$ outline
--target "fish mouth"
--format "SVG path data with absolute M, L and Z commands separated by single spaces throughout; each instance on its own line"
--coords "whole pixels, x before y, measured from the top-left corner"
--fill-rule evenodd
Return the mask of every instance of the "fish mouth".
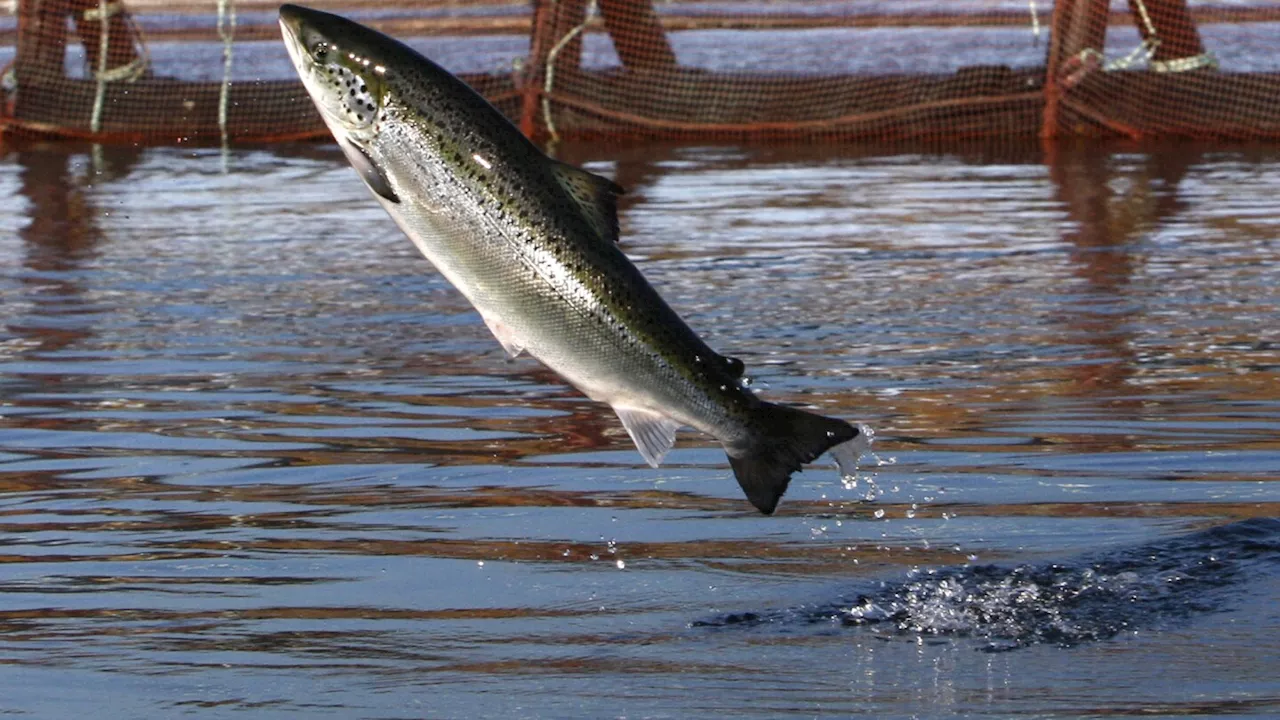
M 279 22 L 284 43 L 295 67 L 302 67 L 304 60 L 310 64 L 310 54 L 306 52 L 302 38 L 303 32 L 304 15 L 307 9 L 294 5 L 287 4 L 280 7 Z
M 284 45 L 303 85 L 326 124 L 337 134 L 337 128 L 345 128 L 344 119 L 327 103 L 328 91 L 319 84 L 320 64 L 313 56 L 309 45 L 324 39 L 316 29 L 316 20 L 323 18 L 324 14 L 306 7 L 284 3 L 279 10 L 279 22 Z
M 308 65 L 316 65 L 308 47 L 308 35 L 313 39 L 318 39 L 325 34 L 321 29 L 328 14 L 315 10 L 294 4 L 283 4 L 279 10 L 279 22 L 285 44 L 296 66 L 302 67 L 303 60 Z
M 286 36 L 291 36 L 296 41 L 300 39 L 302 32 L 302 26 L 307 16 L 315 11 L 300 6 L 291 4 L 283 4 L 279 10 L 279 22 Z
M 360 59 L 345 47 L 350 33 L 350 21 L 324 12 L 292 4 L 280 6 L 278 19 L 283 42 L 305 90 L 326 125 L 352 162 L 379 195 L 386 198 L 395 198 L 394 192 L 376 169 L 364 146 L 374 127 L 374 99 L 364 96 L 367 85 L 375 95 L 380 87 L 379 78 L 360 73 L 360 63 L 367 70 L 373 61 Z M 379 64 L 376 69 L 379 74 L 384 70 Z M 343 48 L 339 50 L 338 39 L 342 42 Z M 321 55 L 322 48 L 330 57 Z

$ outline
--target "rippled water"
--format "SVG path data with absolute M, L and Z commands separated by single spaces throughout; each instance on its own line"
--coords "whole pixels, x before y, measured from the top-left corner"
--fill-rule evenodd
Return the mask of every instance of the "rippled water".
M 587 401 L 529 359 L 509 361 L 467 305 L 415 253 L 332 148 L 313 145 L 260 150 L 20 148 L 0 163 L 0 713 L 37 717 L 298 716 L 358 717 L 1073 716 L 1275 716 L 1280 699 L 1280 151 L 1273 148 L 1038 148 L 854 154 L 831 147 L 562 147 L 561 155 L 623 183 L 623 245 L 663 294 L 719 350 L 743 358 L 760 393 L 874 426 L 878 440 L 856 488 L 845 488 L 827 460 L 797 476 L 776 517 L 758 516 L 741 497 L 719 449 L 688 433 L 661 470 L 647 468 L 608 409 Z

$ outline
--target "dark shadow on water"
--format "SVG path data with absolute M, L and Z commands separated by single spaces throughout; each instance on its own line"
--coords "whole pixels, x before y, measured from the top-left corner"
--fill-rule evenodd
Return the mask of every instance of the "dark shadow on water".
M 1074 366 L 1071 387 L 1075 394 L 1133 394 L 1129 380 L 1134 376 L 1138 361 L 1134 348 L 1134 325 L 1143 309 L 1132 301 L 1130 285 L 1148 253 L 1139 247 L 1144 237 L 1153 236 L 1185 210 L 1188 204 L 1181 198 L 1180 187 L 1189 170 L 1202 162 L 1204 153 L 1191 148 L 1181 152 L 1150 152 L 1135 157 L 1139 167 L 1128 171 L 1117 167 L 1119 155 L 1077 142 L 1050 145 L 1044 157 L 1056 199 L 1067 212 L 1072 225 L 1062 234 L 1074 269 L 1072 274 L 1083 283 L 1083 293 L 1073 294 L 1075 301 L 1064 308 L 1060 321 L 1067 334 L 1088 346 L 1088 361 Z M 1116 179 L 1129 180 L 1127 187 L 1116 188 Z M 1131 399 L 1131 404 L 1140 406 L 1141 400 Z
M 1255 518 L 1149 544 L 1048 564 L 960 566 L 915 571 L 905 580 L 883 581 L 877 586 L 825 604 L 759 612 L 737 613 L 693 622 L 694 628 L 771 628 L 784 632 L 812 626 L 866 628 L 902 637 L 943 636 L 968 637 L 985 641 L 980 649 L 996 653 L 1044 643 L 1067 647 L 1142 629 L 1161 629 L 1188 622 L 1198 615 L 1229 610 L 1255 580 L 1275 574 L 1280 566 L 1280 519 Z
M 29 341 L 32 353 L 53 352 L 71 347 L 92 335 L 96 314 L 91 302 L 86 300 L 81 273 L 93 261 L 104 235 L 97 222 L 102 210 L 94 206 L 88 189 L 95 179 L 111 180 L 127 176 L 141 156 L 141 150 L 127 147 L 100 147 L 86 155 L 91 161 L 88 174 L 81 177 L 72 164 L 77 155 L 61 147 L 35 144 L 19 148 L 15 155 L 19 167 L 20 193 L 27 201 L 27 224 L 19 233 L 26 251 L 20 279 L 27 292 L 23 294 L 32 307 L 31 312 L 6 320 L 5 331 Z

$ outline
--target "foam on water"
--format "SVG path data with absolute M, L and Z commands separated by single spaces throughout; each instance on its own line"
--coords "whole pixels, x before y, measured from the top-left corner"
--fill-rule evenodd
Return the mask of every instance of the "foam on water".
M 878 582 L 878 586 L 829 604 L 758 613 L 737 613 L 693 623 L 694 627 L 822 625 L 875 628 L 906 637 L 949 635 L 985 639 L 984 651 L 1002 651 L 1043 643 L 1065 646 L 1114 637 L 1118 634 L 1185 621 L 1198 614 L 1226 610 L 1249 583 L 1280 569 L 1280 519 L 1254 518 L 1159 542 L 1061 562 L 1012 566 L 984 565 L 911 570 L 905 580 Z

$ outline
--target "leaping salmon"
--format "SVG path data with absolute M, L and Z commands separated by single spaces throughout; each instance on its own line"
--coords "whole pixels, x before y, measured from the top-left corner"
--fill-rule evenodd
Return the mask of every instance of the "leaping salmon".
M 377 199 L 427 259 L 471 302 L 502 346 L 512 357 L 526 351 L 591 399 L 611 405 L 645 461 L 656 468 L 673 445 L 677 429 L 687 425 L 718 439 L 746 496 L 763 514 L 773 513 L 794 472 L 830 449 L 843 466 L 860 431 L 848 422 L 762 401 L 742 385 L 743 362 L 715 353 L 676 315 L 619 248 L 616 197 L 623 190 L 611 181 L 547 157 L 490 104 L 462 81 L 400 42 L 340 16 L 286 4 L 279 9 L 283 37 L 296 70 L 342 150 Z

